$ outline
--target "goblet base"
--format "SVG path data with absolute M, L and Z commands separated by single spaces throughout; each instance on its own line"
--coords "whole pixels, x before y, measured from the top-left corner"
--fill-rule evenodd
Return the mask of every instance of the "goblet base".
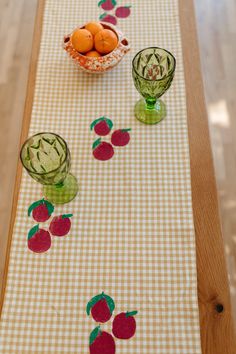
M 45 185 L 43 188 L 44 195 L 48 201 L 52 202 L 54 204 L 64 204 L 69 202 L 73 200 L 76 196 L 78 192 L 78 185 L 77 180 L 72 174 L 68 174 L 66 178 L 63 182 L 62 184 L 56 185 Z
M 153 109 L 146 108 L 148 107 L 147 106 L 145 99 L 141 99 L 136 103 L 135 108 L 135 115 L 138 120 L 143 123 L 148 124 L 156 124 L 160 122 L 166 115 L 166 107 L 163 101 L 158 99 Z

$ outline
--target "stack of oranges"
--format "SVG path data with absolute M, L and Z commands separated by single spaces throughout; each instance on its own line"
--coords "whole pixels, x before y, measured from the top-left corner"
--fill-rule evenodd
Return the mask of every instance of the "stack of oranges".
M 75 50 L 84 55 L 88 57 L 100 57 L 103 55 L 109 54 L 111 52 L 115 49 L 118 43 L 118 39 L 116 33 L 109 29 L 104 29 L 101 23 L 97 22 L 89 22 L 83 28 L 79 28 L 75 30 L 72 34 L 71 39 L 72 44 Z

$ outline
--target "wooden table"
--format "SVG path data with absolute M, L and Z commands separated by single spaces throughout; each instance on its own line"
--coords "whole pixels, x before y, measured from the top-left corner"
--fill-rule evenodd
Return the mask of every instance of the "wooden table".
M 206 112 L 201 74 L 196 28 L 194 18 L 194 8 L 192 0 L 179 0 L 182 41 L 185 72 L 188 116 L 192 193 L 194 221 L 196 237 L 198 284 L 198 295 L 200 315 L 202 350 L 204 354 L 236 354 L 236 341 L 231 313 L 230 298 L 222 235 L 219 217 L 216 187 Z M 34 91 L 37 63 L 41 34 L 44 0 L 39 0 L 36 20 L 28 85 L 21 137 L 21 145 L 28 135 Z M 6 282 L 10 248 L 22 170 L 21 164 L 18 162 L 8 241 L 6 259 L 1 259 L 1 263 L 5 261 L 5 272 L 3 280 L 3 288 L 0 305 L 0 311 L 2 307 Z

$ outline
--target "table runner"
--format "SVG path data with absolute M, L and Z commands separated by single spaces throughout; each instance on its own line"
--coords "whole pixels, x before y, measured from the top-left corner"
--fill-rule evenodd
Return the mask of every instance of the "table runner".
M 129 341 L 116 341 L 116 353 L 200 353 L 194 228 L 192 216 L 191 193 L 185 91 L 177 0 L 165 0 L 131 1 L 132 13 L 130 17 L 119 21 L 119 25 L 132 43 L 132 50 L 117 68 L 102 76 L 88 75 L 77 70 L 68 59 L 60 47 L 63 35 L 70 32 L 76 25 L 98 17 L 101 12 L 94 0 L 84 2 L 73 0 L 46 0 L 45 5 L 42 36 L 35 88 L 35 94 L 29 135 L 41 131 L 52 131 L 61 135 L 67 140 L 72 156 L 72 172 L 77 176 L 80 186 L 80 194 L 73 202 L 57 208 L 57 213 L 74 213 L 70 235 L 63 239 L 53 240 L 53 246 L 48 253 L 37 255 L 28 251 L 26 240 L 28 230 L 35 224 L 27 216 L 27 209 L 30 204 L 41 197 L 41 187 L 23 173 L 11 248 L 6 291 L 1 324 L 1 344 L 0 349 L 2 353 L 68 353 L 89 353 L 88 337 L 97 324 L 85 314 L 86 305 L 90 298 L 103 291 L 111 296 L 116 302 L 115 314 L 123 311 L 138 310 L 136 335 Z M 138 96 L 131 79 L 131 59 L 138 50 L 153 45 L 161 46 L 173 52 L 177 60 L 176 74 L 172 87 L 164 97 L 168 110 L 167 118 L 157 126 L 145 126 L 136 121 L 133 114 L 133 108 Z M 93 120 L 105 114 L 113 120 L 115 128 L 132 127 L 130 144 L 124 149 L 116 151 L 113 159 L 104 163 L 94 160 L 90 150 L 95 137 L 88 129 Z M 102 327 L 110 333 L 111 326 L 110 322 Z M 118 3 L 128 5 L 123 0 Z

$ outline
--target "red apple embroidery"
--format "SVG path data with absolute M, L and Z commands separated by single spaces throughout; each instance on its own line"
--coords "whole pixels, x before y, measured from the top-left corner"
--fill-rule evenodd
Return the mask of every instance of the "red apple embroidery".
M 50 224 L 49 229 L 52 235 L 57 236 L 64 236 L 69 233 L 71 226 L 71 222 L 70 218 L 74 215 L 72 214 L 63 214 L 65 215 L 56 216 L 53 218 Z
M 28 248 L 32 251 L 36 253 L 42 253 L 47 251 L 51 246 L 51 240 L 50 233 L 47 231 L 43 229 L 39 229 L 39 225 L 36 225 L 29 231 L 28 236 Z
M 114 150 L 111 144 L 100 140 L 102 139 L 100 138 L 93 143 L 93 155 L 95 159 L 102 161 L 106 161 L 112 158 L 114 154 Z
M 132 317 L 138 313 L 137 311 L 132 311 L 134 312 L 128 312 L 124 313 L 124 312 L 117 315 L 114 319 L 112 326 L 112 331 L 115 337 L 119 339 L 129 339 L 134 336 L 136 329 L 136 322 L 134 317 Z
M 132 130 L 130 129 L 121 129 L 114 131 L 111 137 L 111 141 L 114 146 L 124 146 L 128 144 L 130 140 L 130 134 L 128 132 Z
M 91 332 L 89 342 L 90 354 L 115 354 L 116 348 L 114 339 L 112 335 L 100 329 L 100 325 Z
M 90 126 L 91 132 L 94 128 L 95 133 L 100 136 L 106 136 L 111 130 L 113 126 L 113 124 L 111 120 L 103 116 L 104 117 L 97 118 L 99 119 L 94 120 Z
M 86 310 L 88 317 L 91 314 L 94 320 L 99 323 L 104 323 L 108 321 L 110 319 L 115 308 L 115 304 L 112 298 L 102 292 L 101 294 L 97 295 L 90 300 L 87 305 Z
M 32 213 L 33 219 L 38 222 L 43 222 L 47 221 L 50 217 L 54 210 L 54 206 L 48 201 L 44 199 L 41 199 L 31 204 L 29 208 L 28 209 L 28 215 L 29 217 L 32 211 Z
M 115 16 L 105 13 L 103 13 L 99 18 L 101 21 L 110 23 L 114 25 L 117 25 L 117 20 Z
M 130 8 L 132 7 L 130 6 L 120 6 L 122 7 L 118 7 L 115 12 L 115 15 L 119 18 L 128 18 L 126 17 L 130 16 L 131 12 Z
M 107 11 L 109 11 L 113 9 L 116 5 L 117 4 L 116 0 L 101 0 L 100 2 L 99 0 L 98 6 Z

